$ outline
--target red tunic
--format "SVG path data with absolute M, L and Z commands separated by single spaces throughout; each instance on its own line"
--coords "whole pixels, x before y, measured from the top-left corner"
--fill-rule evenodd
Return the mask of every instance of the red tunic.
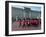
M 31 20 L 31 24 L 36 26 L 37 25 L 39 24 L 39 21 L 34 19 L 35 20 Z

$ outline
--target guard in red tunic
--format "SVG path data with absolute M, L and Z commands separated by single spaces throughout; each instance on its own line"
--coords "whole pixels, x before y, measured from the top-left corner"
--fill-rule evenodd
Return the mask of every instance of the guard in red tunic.
M 25 27 L 25 19 L 23 19 L 22 22 L 22 27 Z
M 19 28 L 21 26 L 21 22 L 22 22 L 20 18 L 19 20 Z
M 27 26 L 29 27 L 30 25 L 30 18 L 28 18 L 30 17 L 26 18 L 27 22 Z

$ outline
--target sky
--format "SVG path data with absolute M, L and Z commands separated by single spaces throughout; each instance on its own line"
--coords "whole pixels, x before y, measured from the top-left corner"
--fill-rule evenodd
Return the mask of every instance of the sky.
M 41 7 L 37 7 L 33 6 L 32 5 L 31 10 L 37 11 L 41 11 Z

